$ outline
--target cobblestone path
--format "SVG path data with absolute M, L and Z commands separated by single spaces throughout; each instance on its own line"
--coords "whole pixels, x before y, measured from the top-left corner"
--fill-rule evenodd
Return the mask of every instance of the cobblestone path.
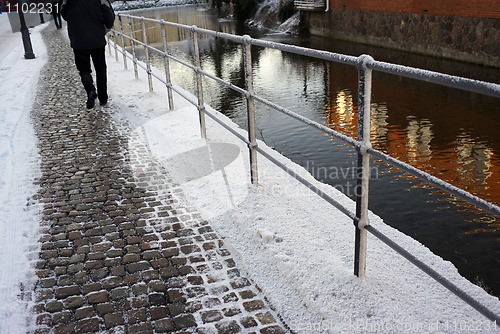
M 41 190 L 38 199 L 44 205 L 40 240 L 41 250 L 35 266 L 38 279 L 35 291 L 36 333 L 223 333 L 285 333 L 284 326 L 258 289 L 238 267 L 221 239 L 196 211 L 182 204 L 180 190 L 172 185 L 159 165 L 149 156 L 146 148 L 131 153 L 127 151 L 130 130 L 126 122 L 113 115 L 118 112 L 113 105 L 88 112 L 85 108 L 85 97 L 64 32 L 48 28 L 43 33 L 50 61 L 43 70 L 35 109 L 33 115 L 41 158 L 42 177 L 39 181 Z

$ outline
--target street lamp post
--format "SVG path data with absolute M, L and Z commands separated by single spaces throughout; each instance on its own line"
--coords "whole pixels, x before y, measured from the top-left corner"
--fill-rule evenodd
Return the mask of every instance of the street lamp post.
M 35 55 L 33 51 L 28 28 L 27 28 L 24 16 L 22 3 L 28 3 L 28 1 L 26 0 L 22 0 L 18 3 L 22 5 L 20 7 L 18 4 L 17 8 L 19 16 L 21 27 L 20 29 L 22 37 L 25 52 L 24 57 L 27 59 L 34 59 Z

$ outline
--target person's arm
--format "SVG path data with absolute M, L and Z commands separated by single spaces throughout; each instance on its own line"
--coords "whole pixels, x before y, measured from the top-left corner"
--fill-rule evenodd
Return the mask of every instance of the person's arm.
M 107 0 L 101 0 L 101 13 L 103 21 L 104 24 L 107 29 L 111 29 L 112 28 L 114 23 L 115 17 L 113 10 L 111 9 L 111 5 L 109 1 Z

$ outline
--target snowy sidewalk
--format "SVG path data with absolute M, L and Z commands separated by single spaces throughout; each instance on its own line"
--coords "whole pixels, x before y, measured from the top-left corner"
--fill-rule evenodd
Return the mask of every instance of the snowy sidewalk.
M 121 58 L 115 62 L 114 51 L 108 58 L 110 106 L 87 112 L 84 95 L 73 61 L 65 30 L 56 31 L 52 24 L 43 29 L 32 29 L 31 34 L 37 59 L 24 61 L 20 39 L 0 57 L 0 94 L 7 109 L 0 109 L 0 171 L 0 268 L 0 333 L 23 332 L 50 333 L 159 333 L 286 333 L 497 333 L 500 328 L 369 234 L 366 279 L 359 279 L 352 274 L 354 228 L 351 220 L 259 155 L 259 186 L 249 184 L 248 147 L 207 117 L 208 141 L 200 138 L 197 110 L 175 94 L 175 110 L 169 110 L 164 86 L 156 81 L 151 94 L 143 71 L 136 80 L 130 63 L 126 71 Z M 500 301 L 460 276 L 456 268 L 413 239 L 384 224 L 380 218 L 370 212 L 371 224 L 499 315 Z M 347 207 L 354 208 L 354 203 L 335 189 L 315 180 L 307 171 L 260 142 L 258 146 Z M 230 119 L 206 107 L 229 126 L 245 135 Z M 46 60 L 47 64 L 37 85 L 38 72 Z M 29 123 L 31 115 L 37 137 Z M 30 258 L 36 269 L 28 268 Z M 34 105 L 32 95 L 39 91 Z
M 222 240 L 196 210 L 185 206 L 175 198 L 181 195 L 164 173 L 161 166 L 150 156 L 148 147 L 135 144 L 133 153 L 129 151 L 131 129 L 126 121 L 117 117 L 119 111 L 111 99 L 109 106 L 90 111 L 85 110 L 83 92 L 64 31 L 49 27 L 42 31 L 49 56 L 48 64 L 42 72 L 36 106 L 33 115 L 40 148 L 42 176 L 39 182 L 41 189 L 38 199 L 44 204 L 40 259 L 36 264 L 36 274 L 39 279 L 35 292 L 37 319 L 35 333 L 76 333 L 99 332 L 122 333 L 158 333 L 162 332 L 235 333 L 240 332 L 285 333 L 277 314 L 270 309 L 263 296 L 238 268 Z

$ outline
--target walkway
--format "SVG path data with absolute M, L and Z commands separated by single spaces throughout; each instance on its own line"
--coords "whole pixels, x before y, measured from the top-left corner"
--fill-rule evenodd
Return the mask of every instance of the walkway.
M 181 205 L 174 195 L 177 190 L 145 148 L 137 154 L 131 155 L 127 151 L 129 128 L 126 121 L 118 119 L 112 100 L 109 106 L 88 112 L 85 108 L 83 92 L 64 30 L 57 31 L 51 25 L 43 32 L 49 55 L 49 62 L 42 72 L 39 91 L 33 117 L 38 137 L 42 172 L 39 199 L 44 205 L 39 259 L 36 263 L 36 273 L 39 278 L 35 292 L 37 333 L 84 333 L 93 332 L 118 333 L 284 333 L 285 326 L 256 287 L 238 267 L 220 237 L 195 210 Z

